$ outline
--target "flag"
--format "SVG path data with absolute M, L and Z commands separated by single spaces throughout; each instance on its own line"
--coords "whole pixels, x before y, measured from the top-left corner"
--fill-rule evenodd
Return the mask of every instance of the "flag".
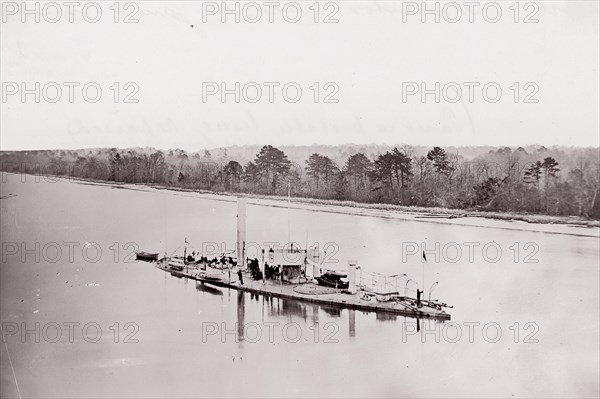
M 427 262 L 427 260 L 425 252 L 423 250 L 422 255 L 422 256 L 425 262 Z

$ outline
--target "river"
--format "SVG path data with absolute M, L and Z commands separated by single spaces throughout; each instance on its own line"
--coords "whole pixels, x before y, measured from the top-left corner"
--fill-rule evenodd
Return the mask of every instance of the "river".
M 302 246 L 319 244 L 326 268 L 345 269 L 349 260 L 357 260 L 365 283 L 373 273 L 401 276 L 396 280 L 398 290 L 413 295 L 416 288 L 451 305 L 451 322 L 438 322 L 325 307 L 200 285 L 173 277 L 145 263 L 130 259 L 134 249 L 171 254 L 187 240 L 200 253 L 234 250 L 236 235 L 236 205 L 234 197 L 87 183 L 3 173 L 0 193 L 2 250 L 0 307 L 3 339 L 0 364 L 2 397 L 174 397 L 235 396 L 239 397 L 366 396 L 437 397 L 598 396 L 600 367 L 599 243 L 598 228 L 539 228 L 490 220 L 474 222 L 388 217 L 385 212 L 349 214 L 318 206 L 302 206 L 266 200 L 250 200 L 247 210 L 247 241 L 268 247 L 291 240 Z

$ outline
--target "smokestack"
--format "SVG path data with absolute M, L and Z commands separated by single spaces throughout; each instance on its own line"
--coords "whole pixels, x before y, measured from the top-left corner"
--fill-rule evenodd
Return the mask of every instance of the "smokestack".
M 349 286 L 348 290 L 353 293 L 356 292 L 356 270 L 357 262 L 354 260 L 349 260 L 349 272 L 348 274 Z
M 246 198 L 238 198 L 237 205 L 237 245 L 236 247 L 237 251 L 238 267 L 246 267 L 246 204 Z

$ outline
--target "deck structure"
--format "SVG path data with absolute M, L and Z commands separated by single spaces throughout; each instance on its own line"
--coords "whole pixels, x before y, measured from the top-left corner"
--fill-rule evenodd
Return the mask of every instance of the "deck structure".
M 448 305 L 434 301 L 426 301 L 399 295 L 397 290 L 390 290 L 384 282 L 383 286 L 377 288 L 373 286 L 370 290 L 356 284 L 357 261 L 349 261 L 347 290 L 327 287 L 310 282 L 321 277 L 322 267 L 317 250 L 296 248 L 290 241 L 290 247 L 275 250 L 271 247 L 268 251 L 262 250 L 260 263 L 255 257 L 254 264 L 248 263 L 248 268 L 242 267 L 249 260 L 246 253 L 246 200 L 240 197 L 237 204 L 237 225 L 236 262 L 226 262 L 224 253 L 217 269 L 206 265 L 217 261 L 207 261 L 187 263 L 185 249 L 183 258 L 165 258 L 153 263 L 156 267 L 177 277 L 194 280 L 206 284 L 273 297 L 278 297 L 330 306 L 360 310 L 370 312 L 388 313 L 419 318 L 432 318 L 442 320 L 450 320 L 450 315 L 442 309 Z M 267 264 L 277 266 L 277 272 L 274 279 L 265 279 Z M 237 275 L 240 271 L 243 282 L 239 281 Z
M 271 280 L 252 280 L 247 273 L 243 274 L 243 284 L 239 282 L 235 271 L 230 269 L 222 269 L 222 278 L 218 280 L 204 278 L 197 275 L 197 268 L 191 268 L 180 271 L 170 270 L 168 265 L 157 263 L 156 267 L 177 277 L 189 279 L 205 284 L 268 296 L 277 297 L 338 307 L 373 312 L 385 312 L 404 316 L 422 318 L 429 318 L 441 320 L 450 320 L 450 315 L 443 310 L 437 309 L 426 305 L 420 308 L 414 306 L 414 299 L 402 297 L 402 299 L 383 302 L 377 301 L 374 293 L 359 290 L 354 294 L 345 293 L 338 289 L 320 286 L 309 282 L 297 284 Z M 364 300 L 366 296 L 370 300 Z

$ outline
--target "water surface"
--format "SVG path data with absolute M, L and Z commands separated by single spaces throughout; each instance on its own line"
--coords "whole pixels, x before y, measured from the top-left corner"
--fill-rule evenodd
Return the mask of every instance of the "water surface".
M 231 251 L 235 247 L 236 205 L 231 198 L 158 190 L 135 190 L 59 180 L 52 182 L 30 176 L 4 175 L 0 196 L 15 195 L 1 200 L 2 264 L 0 270 L 1 321 L 4 328 L 17 325 L 39 333 L 9 335 L 1 347 L 1 397 L 75 397 L 306 396 L 466 396 L 470 397 L 547 396 L 599 396 L 599 240 L 595 230 L 579 235 L 507 230 L 501 222 L 485 221 L 483 227 L 324 212 L 263 205 L 248 205 L 248 242 L 288 242 L 288 214 L 291 239 L 303 245 L 316 243 L 328 250 L 327 267 L 343 269 L 352 258 L 358 261 L 367 283 L 368 273 L 407 274 L 415 283 L 400 279 L 398 290 L 424 288 L 426 297 L 435 281 L 431 296 L 453 305 L 451 324 L 420 320 L 415 319 L 325 307 L 204 286 L 170 276 L 148 264 L 129 261 L 134 245 L 145 251 L 173 252 L 187 238 L 198 250 L 216 243 Z M 66 323 L 78 323 L 70 342 Z M 426 263 L 422 263 L 420 249 L 421 242 L 428 251 Z M 53 322 L 62 327 L 58 342 L 52 342 L 56 334 Z M 93 341 L 95 325 L 102 330 L 97 342 Z M 455 247 L 463 250 L 458 258 Z

